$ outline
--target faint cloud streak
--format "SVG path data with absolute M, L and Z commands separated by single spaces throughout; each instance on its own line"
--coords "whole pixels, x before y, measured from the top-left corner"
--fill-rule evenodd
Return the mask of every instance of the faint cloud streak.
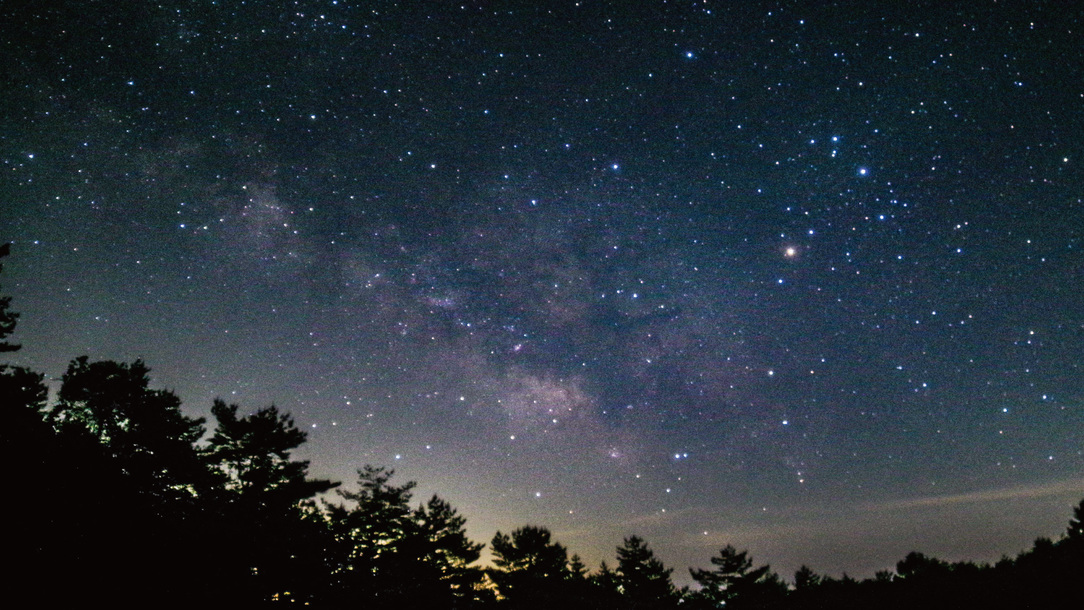
M 991 502 L 1010 500 L 1030 500 L 1066 494 L 1084 494 L 1084 479 L 1069 479 L 1034 485 L 999 489 L 983 490 L 959 494 L 925 497 L 864 504 L 862 508 L 868 511 L 891 511 L 943 507 L 961 504 Z

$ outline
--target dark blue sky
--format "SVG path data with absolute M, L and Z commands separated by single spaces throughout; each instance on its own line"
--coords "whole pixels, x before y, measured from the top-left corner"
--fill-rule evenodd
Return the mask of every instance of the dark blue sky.
M 595 566 L 629 534 L 641 534 L 680 575 L 732 543 L 788 575 L 803 562 L 820 572 L 866 576 L 916 550 L 950 559 L 993 559 L 1060 531 L 1084 491 L 1084 53 L 1081 12 L 1062 3 L 716 2 L 338 2 L 17 3 L 0 6 L 0 239 L 14 242 L 4 286 L 21 316 L 15 360 L 59 378 L 71 357 L 147 361 L 157 385 L 176 390 L 192 414 L 206 414 L 216 395 L 250 410 L 274 402 L 307 429 L 314 473 L 346 481 L 363 464 L 387 465 L 462 509 L 473 537 L 487 542 L 495 530 L 539 523 Z

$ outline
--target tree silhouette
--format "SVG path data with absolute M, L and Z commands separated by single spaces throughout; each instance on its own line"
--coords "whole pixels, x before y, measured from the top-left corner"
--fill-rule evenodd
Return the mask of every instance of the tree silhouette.
M 91 362 L 84 356 L 71 362 L 62 380 L 58 404 L 50 413 L 55 426 L 63 427 L 81 427 L 98 439 L 106 452 L 143 495 L 160 505 L 172 503 L 174 507 L 194 499 L 199 487 L 209 482 L 208 472 L 194 444 L 204 434 L 203 419 L 187 417 L 180 412 L 180 399 L 170 391 L 149 389 L 149 370 L 140 359 L 129 365 L 110 361 Z
M 148 368 L 139 360 L 130 365 L 107 361 L 90 363 L 84 356 L 72 362 L 63 377 L 57 404 L 49 413 L 49 420 L 58 431 L 61 454 L 70 466 L 78 465 L 83 491 L 79 555 L 82 573 L 113 597 L 132 600 L 165 596 L 176 601 L 197 597 L 191 582 L 199 577 L 200 537 L 206 532 L 207 516 L 199 504 L 201 492 L 213 484 L 207 468 L 194 444 L 203 433 L 203 420 L 182 415 L 179 400 L 172 392 L 149 389 Z
M 409 573 L 414 567 L 408 558 L 410 539 L 417 536 L 410 503 L 415 482 L 396 486 L 389 483 L 394 471 L 367 465 L 358 471 L 357 491 L 338 490 L 340 496 L 354 503 L 353 507 L 332 504 L 326 508 L 327 519 L 336 543 L 332 557 L 333 597 L 340 604 L 366 604 L 381 608 L 401 606 L 410 595 Z
M 412 511 L 410 504 L 414 482 L 397 485 L 389 483 L 394 471 L 368 465 L 358 471 L 358 491 L 339 490 L 339 494 L 353 505 L 327 504 L 322 515 L 333 541 L 329 546 L 328 561 L 331 573 L 330 586 L 326 600 L 335 607 L 363 604 L 369 607 L 384 608 L 432 607 L 453 608 L 474 607 L 494 599 L 492 593 L 484 585 L 485 573 L 471 564 L 479 559 L 482 546 L 469 540 L 466 535 L 464 518 L 446 501 L 436 496 Z
M 217 424 L 205 450 L 206 457 L 215 469 L 226 479 L 225 488 L 239 497 L 256 504 L 253 508 L 296 505 L 299 501 L 328 490 L 338 484 L 327 480 L 307 479 L 309 461 L 294 461 L 290 459 L 290 452 L 305 442 L 307 434 L 297 428 L 291 416 L 280 412 L 273 406 L 263 408 L 248 416 L 238 417 L 238 407 L 216 399 L 211 409 Z
M 47 390 L 42 382 L 43 376 L 23 367 L 14 367 L 4 364 L 0 368 L 0 404 L 5 415 L 17 418 L 14 426 L 8 426 L 6 430 L 17 429 L 22 425 L 37 425 L 40 421 L 47 396 Z M 9 311 L 11 297 L 0 296 L 0 353 L 16 352 L 21 346 L 4 341 L 15 329 L 19 314 Z M 10 254 L 10 243 L 0 244 L 0 260 Z M 4 442 L 15 442 L 16 436 L 4 434 Z M 0 274 L 4 265 L 0 262 Z
M 550 608 L 567 602 L 570 595 L 568 585 L 574 575 L 569 567 L 567 548 L 552 540 L 552 534 L 547 528 L 535 526 L 523 526 L 507 534 L 497 532 L 491 542 L 495 569 L 488 571 L 506 605 L 515 608 Z
M 1082 499 L 1079 504 L 1073 508 L 1073 515 L 1070 521 L 1065 535 L 1071 540 L 1080 542 L 1084 542 L 1084 499 Z
M 13 344 L 3 340 L 14 332 L 14 331 L 19 314 L 9 311 L 11 296 L 0 297 L 0 353 L 17 351 L 21 347 L 17 344 Z M 0 260 L 10 254 L 10 243 L 0 244 Z M 2 272 L 3 266 L 0 262 L 0 272 Z
M 331 481 L 307 479 L 308 462 L 290 460 L 290 452 L 305 441 L 307 435 L 298 429 L 289 415 L 281 413 L 273 406 L 261 409 L 250 415 L 238 417 L 238 407 L 216 400 L 211 408 L 217 425 L 203 452 L 204 458 L 216 476 L 215 492 L 208 494 L 207 504 L 217 515 L 214 528 L 217 553 L 208 563 L 216 568 L 222 589 L 233 588 L 238 602 L 257 600 L 287 599 L 304 602 L 313 599 L 326 577 L 323 560 L 322 530 L 311 516 L 314 507 L 302 502 L 335 486 Z
M 794 579 L 795 581 L 795 589 L 800 591 L 813 588 L 821 584 L 822 578 L 806 565 L 802 565 L 795 573 Z
M 426 578 L 422 579 L 416 597 L 431 607 L 457 608 L 475 605 L 491 600 L 491 594 L 484 586 L 484 571 L 471 565 L 479 559 L 484 545 L 472 542 L 467 536 L 465 528 L 466 520 L 446 501 L 435 495 L 413 513 L 417 531 L 417 548 Z
M 44 420 L 47 392 L 42 375 L 23 367 L 0 364 L 0 416 L 4 417 L 0 430 L 0 460 L 9 465 L 5 475 L 7 493 L 12 505 L 17 496 L 33 498 L 34 509 L 17 511 L 18 521 L 9 525 L 5 534 L 4 549 L 10 560 L 4 570 L 6 600 L 17 605 L 21 602 L 19 587 L 43 592 L 36 600 L 26 600 L 35 604 L 52 603 L 62 604 L 70 600 L 48 593 L 51 577 L 56 575 L 57 567 L 67 567 L 54 556 L 63 550 L 72 551 L 72 541 L 67 531 L 61 532 L 55 524 L 73 522 L 62 508 L 68 497 L 55 482 L 71 474 L 71 468 L 60 455 L 58 439 L 54 431 Z M 14 333 L 18 314 L 9 311 L 10 297 L 0 297 L 0 352 L 14 352 L 20 347 L 2 340 Z M 0 244 L 0 259 L 10 254 L 10 244 Z
M 26 368 L 0 364 L 0 411 L 7 420 L 0 433 L 0 438 L 6 457 L 16 458 L 33 450 L 38 443 L 43 443 L 53 433 L 42 421 L 47 399 L 47 389 L 43 382 L 44 376 Z M 0 353 L 16 352 L 21 347 L 3 340 L 15 331 L 18 314 L 9 310 L 11 297 L 0 297 Z M 10 243 L 0 244 L 0 260 L 10 254 Z M 0 274 L 4 265 L 0 263 Z
M 131 366 L 108 362 L 90 364 L 83 358 L 71 363 L 53 409 L 45 408 L 46 394 L 41 375 L 7 366 L 0 373 L 0 393 L 7 418 L 4 439 L 5 456 L 23 465 L 11 480 L 27 498 L 33 498 L 35 509 L 27 512 L 17 531 L 6 540 L 6 550 L 18 557 L 20 584 L 34 593 L 36 604 L 67 606 L 95 599 L 108 599 L 115 608 L 141 604 L 159 605 L 163 598 L 181 604 L 198 598 L 199 539 L 207 530 L 198 505 L 199 491 L 210 481 L 193 443 L 202 432 L 201 421 L 181 416 L 175 395 L 147 388 L 147 369 L 140 363 Z
M 596 572 L 587 575 L 587 601 L 583 606 L 589 608 L 596 608 L 600 610 L 621 607 L 624 602 L 621 590 L 620 577 L 606 562 L 602 561 L 599 568 Z
M 787 589 L 778 576 L 770 571 L 768 564 L 754 569 L 752 560 L 746 551 L 739 551 L 729 544 L 709 561 L 715 566 L 715 570 L 690 569 L 690 575 L 702 587 L 693 598 L 704 607 L 751 608 L 771 607 L 779 603 Z
M 902 560 L 897 563 L 896 571 L 899 578 L 904 579 L 930 578 L 944 575 L 950 571 L 950 566 L 947 562 L 931 557 L 929 557 L 922 553 L 912 551 Z
M 44 376 L 24 367 L 0 365 L 0 407 L 6 417 L 10 418 L 8 424 L 4 427 L 3 438 L 10 442 L 18 442 L 19 436 L 18 432 L 32 426 L 48 429 L 48 425 L 43 422 L 48 392 L 43 382 Z
M 821 601 L 825 595 L 825 583 L 831 580 L 819 575 L 806 565 L 802 565 L 794 574 L 794 587 L 788 597 L 788 606 L 794 608 L 815 608 L 824 607 Z
M 575 600 L 575 607 L 587 609 L 609 609 L 621 606 L 622 601 L 617 581 L 617 575 L 603 562 L 598 572 L 592 574 L 579 556 L 574 554 L 568 561 L 569 575 L 566 582 L 567 592 L 570 600 Z
M 624 539 L 624 544 L 617 549 L 617 571 L 619 588 L 628 608 L 635 609 L 661 609 L 675 607 L 678 599 L 677 591 L 671 581 L 672 568 L 666 568 L 642 538 L 634 535 Z

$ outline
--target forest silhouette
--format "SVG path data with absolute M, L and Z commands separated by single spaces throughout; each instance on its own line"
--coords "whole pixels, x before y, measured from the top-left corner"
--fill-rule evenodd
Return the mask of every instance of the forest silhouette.
M 484 545 L 468 538 L 465 518 L 439 495 L 415 504 L 414 482 L 393 483 L 393 471 L 369 464 L 359 469 L 353 487 L 309 477 L 308 464 L 290 456 L 307 438 L 289 415 L 272 406 L 244 415 L 237 406 L 216 400 L 211 410 L 214 422 L 186 416 L 175 393 L 149 388 L 149 369 L 144 363 L 92 362 L 81 356 L 70 363 L 54 401 L 50 401 L 43 375 L 20 366 L 0 365 L 0 404 L 7 423 L 2 428 L 3 460 L 8 466 L 7 566 L 3 596 L 9 607 L 204 608 L 256 608 L 291 603 L 321 608 L 708 609 L 1084 608 L 1084 594 L 1077 579 L 1084 576 L 1084 500 L 1073 509 L 1068 528 L 1055 539 L 1040 538 L 1028 549 L 994 563 L 948 562 L 913 551 L 889 570 L 865 580 L 818 575 L 804 565 L 789 582 L 742 551 L 728 545 L 708 560 L 711 567 L 688 570 L 697 587 L 675 587 L 672 574 L 642 538 L 631 534 L 616 551 L 615 562 L 591 571 L 544 527 L 529 525 L 492 537 L 492 565 L 479 564 Z M 0 352 L 15 352 L 20 346 L 8 341 L 19 317 L 11 309 L 11 296 L 0 298 Z M 0 245 L 0 260 L 9 254 L 10 244 Z

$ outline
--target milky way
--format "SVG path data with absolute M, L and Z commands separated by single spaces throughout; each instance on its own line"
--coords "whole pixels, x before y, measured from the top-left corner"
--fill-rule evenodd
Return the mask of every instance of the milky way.
M 0 240 L 14 242 L 3 285 L 21 316 L 14 359 L 57 379 L 75 356 L 148 362 L 155 385 L 175 390 L 191 414 L 206 415 L 216 395 L 250 410 L 274 402 L 307 429 L 313 472 L 349 483 L 363 464 L 386 465 L 461 509 L 476 540 L 528 523 L 549 526 L 557 538 L 596 566 L 629 534 L 641 534 L 679 574 L 733 543 L 787 575 L 804 562 L 819 572 L 870 575 L 916 549 L 949 559 L 993 559 L 1060 531 L 1084 491 L 1084 149 L 1082 13 L 1052 1 L 966 7 L 960 3 L 636 2 L 393 3 L 303 0 L 246 5 L 206 2 L 28 4 L 1 7 Z

